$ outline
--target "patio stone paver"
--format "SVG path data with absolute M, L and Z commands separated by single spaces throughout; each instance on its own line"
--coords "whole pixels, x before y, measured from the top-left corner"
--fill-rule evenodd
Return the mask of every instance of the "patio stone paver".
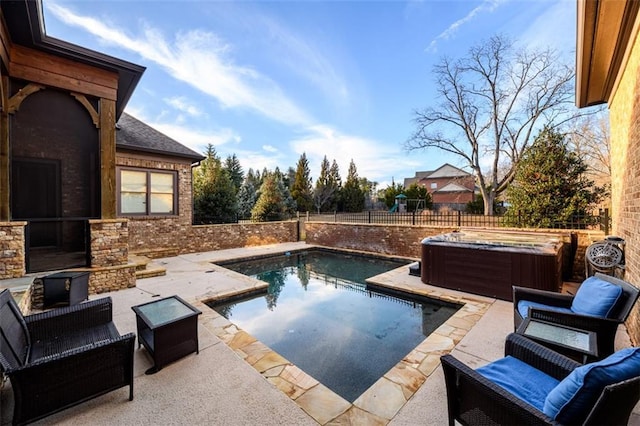
M 404 405 L 407 401 L 402 386 L 384 377 L 375 383 L 364 393 L 353 402 L 355 406 L 384 419 L 391 420 Z
M 349 402 L 339 396 L 322 384 L 318 384 L 296 399 L 297 404 L 312 417 L 322 425 L 326 424 L 331 420 L 337 417 L 348 410 L 352 406 Z
M 383 426 L 387 424 L 388 420 L 382 418 L 358 408 L 359 407 L 353 406 L 351 408 L 341 415 L 326 424 L 330 426 L 347 426 L 356 425 L 379 426 Z

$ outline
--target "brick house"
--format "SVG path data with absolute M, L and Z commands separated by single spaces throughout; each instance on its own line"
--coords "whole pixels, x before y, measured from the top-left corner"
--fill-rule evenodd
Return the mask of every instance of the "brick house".
M 425 171 L 417 172 L 413 178 L 404 178 L 404 187 L 407 188 L 412 184 L 417 184 L 426 188 L 432 198 L 433 204 L 435 210 L 446 208 L 453 210 L 463 210 L 468 202 L 473 201 L 475 193 L 475 177 L 465 171 L 446 163 L 434 171 Z
M 297 240 L 297 223 L 192 226 L 192 166 L 204 157 L 123 112 L 144 71 L 144 67 L 46 36 L 40 0 L 0 0 L 0 258 L 0 280 L 23 277 L 29 273 L 75 268 L 91 271 L 89 292 L 97 293 L 135 286 L 135 265 L 129 261 L 129 251 L 158 256 Z
M 612 205 L 613 233 L 625 239 L 625 278 L 636 286 L 640 285 L 640 211 L 640 33 L 640 1 L 578 0 L 576 105 L 580 108 L 603 103 L 608 103 L 611 134 Z M 640 306 L 636 305 L 626 324 L 633 343 L 640 344 Z

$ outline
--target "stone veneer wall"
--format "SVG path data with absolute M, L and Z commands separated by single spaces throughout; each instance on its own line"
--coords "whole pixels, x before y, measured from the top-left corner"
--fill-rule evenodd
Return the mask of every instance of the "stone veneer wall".
M 626 244 L 625 248 L 626 264 L 625 279 L 635 285 L 640 287 L 640 125 L 640 40 L 630 40 L 631 48 L 627 64 L 619 80 L 618 86 L 609 102 L 610 111 L 611 145 L 610 155 L 612 176 L 612 211 L 613 233 L 625 239 Z M 637 303 L 626 324 L 632 342 L 636 345 L 640 345 L 640 303 Z
M 0 222 L 0 279 L 18 278 L 25 275 L 25 252 L 24 243 L 26 222 Z
M 95 294 L 135 287 L 135 264 L 129 264 L 129 242 L 128 221 L 124 219 L 117 219 L 107 220 L 98 219 L 89 221 L 91 232 L 91 273 L 89 283 L 89 294 Z
M 451 232 L 459 228 L 453 227 L 418 226 L 371 224 L 335 223 L 331 222 L 307 222 L 305 225 L 306 243 L 324 246 L 372 252 L 421 259 L 421 240 L 427 237 Z M 599 231 L 573 230 L 545 230 L 517 229 L 509 228 L 509 230 L 521 230 L 527 232 L 556 233 L 566 237 L 566 244 L 570 243 L 569 233 L 576 235 L 577 248 L 572 267 L 572 280 L 579 282 L 585 278 L 585 267 L 584 260 L 586 248 L 592 243 L 604 239 L 604 234 Z M 483 228 L 489 230 L 495 230 L 498 228 Z

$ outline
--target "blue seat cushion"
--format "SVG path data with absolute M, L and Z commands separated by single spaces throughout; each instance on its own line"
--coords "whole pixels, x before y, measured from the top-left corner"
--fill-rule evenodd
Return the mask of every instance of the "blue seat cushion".
M 623 292 L 621 287 L 601 279 L 594 276 L 586 279 L 580 286 L 573 300 L 571 309 L 574 313 L 608 318 L 612 313 Z
M 581 424 L 589 413 L 605 386 L 640 376 L 640 348 L 626 348 L 611 355 L 603 360 L 576 368 L 550 392 L 545 401 L 542 412 L 562 424 Z
M 548 393 L 558 385 L 559 381 L 516 358 L 511 356 L 507 356 L 485 366 L 478 368 L 476 371 L 489 380 L 503 388 L 510 393 L 541 411 Z
M 558 312 L 575 313 L 571 309 L 567 308 L 552 306 L 526 300 L 522 300 L 518 302 L 517 307 L 518 311 L 522 318 L 526 318 L 528 315 L 528 311 L 529 307 L 538 308 L 549 310 L 558 311 Z

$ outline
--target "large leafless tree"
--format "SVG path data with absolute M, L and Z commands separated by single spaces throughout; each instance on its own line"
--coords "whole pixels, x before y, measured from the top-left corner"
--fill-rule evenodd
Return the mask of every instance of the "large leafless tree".
M 408 140 L 406 145 L 409 150 L 436 148 L 459 156 L 475 175 L 484 200 L 484 215 L 493 215 L 493 204 L 498 194 L 504 191 L 512 180 L 519 161 L 524 151 L 532 142 L 542 125 L 555 126 L 566 120 L 568 115 L 576 111 L 573 106 L 574 92 L 573 88 L 574 68 L 560 60 L 557 53 L 552 50 L 517 49 L 513 41 L 504 36 L 495 36 L 470 49 L 467 56 L 455 60 L 444 57 L 434 68 L 434 76 L 440 103 L 415 112 L 415 131 Z

